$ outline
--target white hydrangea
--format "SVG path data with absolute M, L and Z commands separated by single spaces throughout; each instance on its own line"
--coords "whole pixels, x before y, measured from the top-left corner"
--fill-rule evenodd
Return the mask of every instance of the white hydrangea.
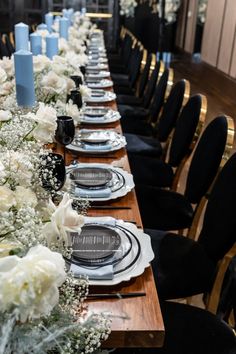
M 53 252 L 46 247 L 39 245 L 30 249 L 25 257 L 21 258 L 17 256 L 8 256 L 0 259 L 0 311 L 4 312 L 13 308 L 17 309 L 19 320 L 22 322 L 32 319 L 36 319 L 50 314 L 53 308 L 58 304 L 59 298 L 59 293 L 58 288 L 62 285 L 66 278 L 65 267 L 65 263 L 62 257 L 59 253 Z
M 134 15 L 135 7 L 138 5 L 136 0 L 120 0 L 120 14 L 125 16 L 128 17 L 133 17 Z

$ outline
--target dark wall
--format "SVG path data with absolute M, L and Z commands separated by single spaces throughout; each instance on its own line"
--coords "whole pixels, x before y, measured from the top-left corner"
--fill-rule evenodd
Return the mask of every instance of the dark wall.
M 150 8 L 147 4 L 143 4 L 137 6 L 135 10 L 135 18 L 127 18 L 123 19 L 125 26 L 129 28 L 140 41 L 142 42 L 146 49 L 152 52 L 157 52 L 159 47 L 159 18 L 157 13 L 152 13 Z

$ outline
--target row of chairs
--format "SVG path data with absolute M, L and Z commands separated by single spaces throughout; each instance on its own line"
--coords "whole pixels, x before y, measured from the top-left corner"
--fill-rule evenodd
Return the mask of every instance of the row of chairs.
M 154 252 L 156 256 L 152 264 L 155 279 L 167 327 L 166 331 L 170 328 L 164 347 L 160 353 L 198 353 L 199 343 L 207 348 L 206 352 L 223 353 L 236 353 L 236 342 L 231 329 L 215 317 L 194 307 L 167 302 L 165 300 L 190 297 L 196 294 L 205 293 L 206 308 L 214 313 L 219 312 L 220 289 L 224 282 L 226 270 L 236 252 L 235 242 L 236 238 L 236 223 L 234 208 L 236 193 L 236 154 L 229 158 L 234 138 L 234 124 L 232 118 L 222 115 L 215 118 L 203 130 L 207 108 L 207 98 L 200 94 L 190 96 L 190 83 L 186 80 L 180 80 L 173 85 L 173 69 L 163 69 L 162 63 L 157 61 L 151 69 L 151 54 L 147 55 L 143 70 L 136 53 L 145 51 L 136 39 L 123 29 L 119 53 L 109 55 L 109 61 L 115 84 L 114 88 L 117 95 L 118 108 L 122 116 L 121 123 L 127 142 L 127 149 L 131 168 L 136 185 L 136 190 L 145 231 L 151 236 Z M 190 322 L 194 331 L 199 323 L 198 315 L 207 322 L 202 327 L 206 332 L 200 331 L 201 336 L 193 349 L 190 341 L 184 342 L 176 341 L 171 346 L 169 339 L 175 325 L 180 327 L 184 320 L 192 316 L 196 323 Z M 224 293 L 225 309 L 220 315 L 228 317 L 234 304 L 232 299 L 236 294 L 235 270 L 226 296 Z M 187 162 L 189 163 L 184 193 L 177 192 L 179 178 Z M 199 220 L 204 208 L 206 208 L 202 227 L 198 237 Z M 132 69 L 139 73 L 135 82 L 131 82 Z M 170 318 L 172 313 L 176 314 L 180 323 Z M 205 328 L 211 323 L 211 333 Z M 179 235 L 170 231 L 177 230 Z M 210 342 L 205 341 L 207 335 Z M 184 234 L 183 229 L 188 230 Z

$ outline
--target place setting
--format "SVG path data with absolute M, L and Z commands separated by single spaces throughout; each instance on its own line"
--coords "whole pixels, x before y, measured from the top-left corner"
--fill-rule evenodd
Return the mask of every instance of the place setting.
M 94 71 L 86 72 L 86 76 L 85 78 L 87 83 L 87 80 L 92 79 L 101 79 L 110 78 L 110 72 L 108 71 L 103 70 L 99 71 L 93 70 Z
M 86 124 L 105 124 L 112 123 L 118 121 L 121 117 L 119 111 L 117 111 L 113 110 L 108 107 L 101 106 L 97 107 L 89 106 L 85 106 L 85 107 L 82 111 L 80 122 Z
M 67 149 L 76 153 L 95 154 L 105 154 L 109 152 L 120 150 L 120 149 L 125 147 L 126 143 L 126 140 L 124 136 L 112 129 L 103 130 L 101 129 L 81 129 L 75 136 L 73 141 L 67 145 Z
M 74 233 L 70 233 L 72 249 L 73 250 L 71 259 L 66 261 L 70 270 L 77 277 L 84 275 L 88 276 L 90 285 L 110 286 L 115 285 L 141 275 L 150 264 L 154 257 L 151 245 L 150 237 L 135 225 L 131 223 L 109 217 L 85 217 L 85 223 L 80 234 Z
M 116 99 L 116 95 L 114 92 L 102 90 L 103 89 L 92 89 L 90 94 L 89 96 L 85 98 L 85 102 L 88 103 L 105 103 L 110 102 Z
M 78 163 L 78 164 L 67 166 L 67 179 L 69 179 L 71 187 L 70 188 L 70 193 L 73 199 L 86 199 L 92 201 L 97 201 L 101 202 L 106 201 L 113 200 L 124 196 L 131 191 L 134 187 L 133 175 L 122 169 L 108 164 L 92 163 Z
M 113 87 L 113 82 L 111 80 L 107 79 L 103 79 L 99 80 L 87 80 L 87 86 L 91 89 L 100 89 L 109 88 Z

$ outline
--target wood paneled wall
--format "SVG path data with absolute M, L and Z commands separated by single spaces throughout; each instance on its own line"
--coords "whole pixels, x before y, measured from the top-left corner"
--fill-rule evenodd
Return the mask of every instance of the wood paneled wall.
M 236 0 L 208 0 L 208 3 L 201 50 L 202 60 L 215 67 L 234 78 L 236 78 Z M 180 9 L 176 40 L 176 45 L 181 48 L 190 53 L 193 53 L 195 35 L 197 6 L 198 0 L 182 0 L 182 4 Z

